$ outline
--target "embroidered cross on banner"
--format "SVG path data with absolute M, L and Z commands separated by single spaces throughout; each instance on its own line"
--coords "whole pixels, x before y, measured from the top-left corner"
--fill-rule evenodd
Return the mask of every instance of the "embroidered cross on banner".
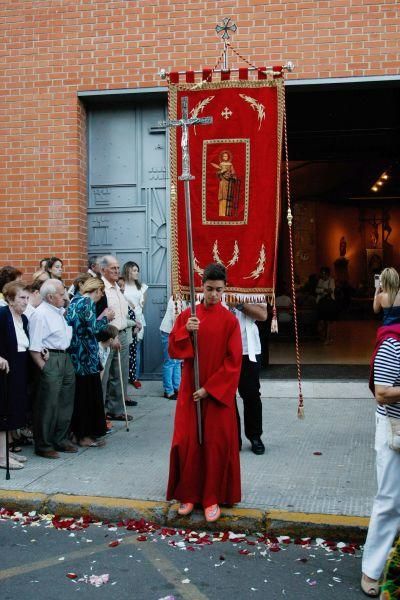
M 221 112 L 221 116 L 227 120 L 231 117 L 233 113 L 232 112 L 228 107 L 225 107 L 223 111 Z

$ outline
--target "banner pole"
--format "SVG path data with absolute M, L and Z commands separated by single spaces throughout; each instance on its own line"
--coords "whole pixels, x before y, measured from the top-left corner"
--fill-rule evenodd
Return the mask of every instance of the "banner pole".
M 186 219 L 187 249 L 189 278 L 190 299 L 191 309 L 191 316 L 196 317 L 195 288 L 194 279 L 193 243 L 192 238 L 191 210 L 190 201 L 190 180 L 184 180 L 185 211 Z M 194 353 L 194 374 L 195 390 L 200 389 L 199 361 L 198 352 L 198 342 L 197 331 L 193 331 L 192 333 Z M 196 405 L 198 436 L 200 446 L 203 442 L 202 421 L 201 400 L 197 400 Z
M 190 199 L 190 181 L 194 179 L 190 172 L 189 135 L 189 126 L 211 124 L 213 121 L 212 117 L 197 117 L 189 118 L 188 105 L 188 96 L 181 97 L 181 119 L 177 120 L 163 121 L 158 124 L 162 127 L 182 127 L 181 145 L 182 151 L 182 174 L 178 177 L 184 184 L 184 189 L 186 224 L 187 249 L 190 290 L 191 316 L 196 316 L 195 299 L 194 270 L 194 262 L 192 232 L 191 210 Z M 197 336 L 197 332 L 193 332 L 194 366 L 195 392 L 200 388 L 198 349 Z M 196 405 L 198 439 L 200 446 L 203 441 L 202 423 L 201 400 L 197 400 Z

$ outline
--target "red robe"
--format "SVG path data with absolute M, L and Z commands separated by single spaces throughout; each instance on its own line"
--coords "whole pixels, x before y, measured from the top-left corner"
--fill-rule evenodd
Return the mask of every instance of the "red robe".
M 242 356 L 242 346 L 239 322 L 235 316 L 219 303 L 215 305 L 206 306 L 202 303 L 196 307 L 196 315 L 200 320 L 198 335 L 198 344 L 200 379 L 200 386 L 206 389 L 209 396 L 202 400 L 203 444 L 199 446 L 197 433 L 196 404 L 193 399 L 194 385 L 193 352 L 191 337 L 185 326 L 190 314 L 190 308 L 179 315 L 169 338 L 169 353 L 172 358 L 184 359 L 182 378 L 176 408 L 174 430 L 170 455 L 170 465 L 167 500 L 175 499 L 181 502 L 199 503 L 206 507 L 216 504 L 232 504 L 241 501 L 240 467 L 235 396 L 239 380 Z

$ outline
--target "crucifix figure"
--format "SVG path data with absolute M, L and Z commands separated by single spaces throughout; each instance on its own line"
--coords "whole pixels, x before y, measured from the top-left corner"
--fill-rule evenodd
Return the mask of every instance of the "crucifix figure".
M 178 178 L 184 182 L 184 188 L 186 223 L 188 262 L 189 281 L 191 308 L 191 316 L 196 316 L 195 299 L 194 270 L 193 244 L 192 235 L 190 196 L 190 181 L 194 179 L 190 172 L 189 135 L 189 126 L 210 124 L 214 121 L 212 117 L 193 118 L 189 118 L 188 107 L 188 97 L 186 96 L 181 98 L 181 119 L 177 120 L 165 121 L 158 123 L 162 127 L 182 127 L 181 145 L 182 151 L 182 173 Z M 200 389 L 197 338 L 197 332 L 193 332 L 194 360 L 194 368 L 195 390 Z M 196 402 L 197 412 L 197 422 L 199 443 L 202 444 L 201 400 Z

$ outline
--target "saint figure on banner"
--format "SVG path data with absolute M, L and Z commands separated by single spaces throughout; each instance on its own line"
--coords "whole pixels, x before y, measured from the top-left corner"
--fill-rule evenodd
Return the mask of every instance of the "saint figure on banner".
M 219 206 L 219 216 L 231 216 L 234 202 L 234 193 L 235 183 L 237 179 L 234 167 L 232 163 L 232 155 L 230 151 L 224 150 L 219 153 L 220 164 L 211 163 L 217 170 L 217 176 L 219 180 L 218 198 Z

